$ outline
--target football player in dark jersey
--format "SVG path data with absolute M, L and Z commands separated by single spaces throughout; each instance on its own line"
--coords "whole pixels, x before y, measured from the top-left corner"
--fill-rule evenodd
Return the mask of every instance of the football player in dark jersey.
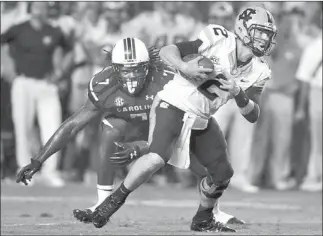
M 112 153 L 116 151 L 114 142 L 124 140 L 123 138 L 127 132 L 127 139 L 134 140 L 147 140 L 148 132 L 148 119 L 151 104 L 157 92 L 161 90 L 164 84 L 168 81 L 173 78 L 173 73 L 162 69 L 162 63 L 157 59 L 158 53 L 152 49 L 148 51 L 144 43 L 138 39 L 134 38 L 125 38 L 118 41 L 114 47 L 111 54 L 111 61 L 112 65 L 106 67 L 92 78 L 88 86 L 88 99 L 80 109 L 62 124 L 45 145 L 37 156 L 31 159 L 31 163 L 23 168 L 17 175 L 17 182 L 23 182 L 27 185 L 27 180 L 31 180 L 32 176 L 40 169 L 42 165 L 50 156 L 63 148 L 79 131 L 92 122 L 102 122 L 101 130 L 99 139 L 100 143 L 101 153 L 99 163 L 103 168 L 99 168 L 98 173 L 97 192 L 98 190 L 98 204 L 112 192 L 115 170 L 115 166 L 111 165 L 109 157 Z M 75 215 L 80 220 L 95 209 L 96 205 L 84 211 L 74 211 Z

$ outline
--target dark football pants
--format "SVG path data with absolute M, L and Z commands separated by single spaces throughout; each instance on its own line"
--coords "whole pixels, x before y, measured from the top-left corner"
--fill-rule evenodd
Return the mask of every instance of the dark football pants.
M 148 136 L 148 131 L 149 127 L 148 122 L 131 122 L 115 117 L 110 117 L 105 120 L 108 121 L 109 125 L 102 124 L 102 129 L 100 133 L 100 150 L 101 150 L 99 163 L 98 164 L 98 185 L 113 185 L 114 181 L 114 177 L 117 169 L 111 162 L 110 158 L 112 154 L 116 151 L 116 147 L 114 144 L 116 141 L 129 142 L 140 140 L 147 140 Z M 119 170 L 125 174 L 126 168 Z
M 232 177 L 233 171 L 230 163 L 228 159 L 227 146 L 223 133 L 214 118 L 210 118 L 206 130 L 192 130 L 190 144 L 190 150 L 196 157 L 199 162 L 206 168 L 214 183 L 219 185 L 228 180 Z M 152 140 L 150 146 L 150 152 L 159 154 L 167 163 L 170 157 L 172 143 L 179 137 L 183 124 L 184 112 L 181 110 L 161 100 L 154 110 L 152 108 L 150 116 L 153 118 L 150 123 L 152 131 Z

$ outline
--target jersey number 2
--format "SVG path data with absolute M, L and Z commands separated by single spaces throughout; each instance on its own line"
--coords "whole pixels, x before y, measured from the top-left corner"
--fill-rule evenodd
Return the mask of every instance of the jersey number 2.
M 217 28 L 213 28 L 215 35 L 217 35 L 218 37 L 219 33 L 218 31 L 220 31 L 223 36 L 227 38 L 228 36 L 228 34 L 226 30 L 224 29 L 219 28 L 215 27 Z

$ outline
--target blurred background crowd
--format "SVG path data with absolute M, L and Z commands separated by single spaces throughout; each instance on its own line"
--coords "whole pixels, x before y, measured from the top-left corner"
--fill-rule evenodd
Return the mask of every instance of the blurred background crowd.
M 218 24 L 232 30 L 236 16 L 241 8 L 247 5 L 261 5 L 271 11 L 275 18 L 278 29 L 277 46 L 270 58 L 266 58 L 272 69 L 272 79 L 267 85 L 262 97 L 262 109 L 260 120 L 255 124 L 251 124 L 244 120 L 233 102 L 226 104 L 215 116 L 227 138 L 229 151 L 235 173 L 230 186 L 251 193 L 263 188 L 273 188 L 278 190 L 299 189 L 311 191 L 321 191 L 322 183 L 322 75 L 319 82 L 311 86 L 321 93 L 314 96 L 317 100 L 316 107 L 311 103 L 311 90 L 307 89 L 310 82 L 298 78 L 299 63 L 305 49 L 319 38 L 322 43 L 322 2 L 108 2 L 1 2 L 1 178 L 4 183 L 14 179 L 17 169 L 29 163 L 30 157 L 34 156 L 57 128 L 59 124 L 76 111 L 85 102 L 88 82 L 104 65 L 107 53 L 118 39 L 125 36 L 134 36 L 140 38 L 149 46 L 161 47 L 165 45 L 196 38 L 199 31 L 209 23 Z M 78 134 L 76 138 L 48 164 L 43 177 L 50 186 L 62 186 L 68 181 L 95 185 L 95 173 L 98 150 L 94 137 L 99 127 L 89 126 Z M 37 30 L 27 30 L 31 36 L 10 44 L 14 37 L 28 29 L 12 30 L 14 26 L 30 20 L 33 15 L 45 19 L 60 32 L 55 33 L 58 39 L 50 52 L 53 57 L 53 65 L 49 66 L 44 63 L 41 41 L 37 44 Z M 151 184 L 161 185 L 170 184 L 180 187 L 189 187 L 196 186 L 196 181 L 189 171 L 181 171 L 168 167 L 165 175 L 157 175 L 151 180 Z M 26 92 L 33 93 L 29 86 L 15 84 L 16 78 L 41 70 L 41 66 L 48 67 L 45 74 L 38 79 L 33 87 L 42 86 L 44 95 L 35 95 L 35 104 L 26 101 L 22 94 Z M 25 60 L 39 60 L 37 68 L 21 69 L 17 47 L 24 47 L 27 51 L 37 47 L 37 52 Z M 51 87 L 41 84 L 44 77 L 51 78 Z M 123 178 L 128 169 L 124 168 L 118 171 L 118 177 Z M 322 62 L 318 67 L 322 73 Z M 53 94 L 48 100 L 46 95 Z M 49 43 L 44 38 L 43 43 Z

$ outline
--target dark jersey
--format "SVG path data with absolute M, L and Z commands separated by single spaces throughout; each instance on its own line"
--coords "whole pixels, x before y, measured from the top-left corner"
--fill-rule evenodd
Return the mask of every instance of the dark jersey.
M 154 69 L 150 69 L 146 79 L 146 83 L 140 94 L 132 96 L 123 91 L 122 86 L 118 81 L 117 74 L 113 71 L 112 67 L 107 67 L 92 78 L 88 87 L 88 97 L 98 109 L 105 111 L 107 117 L 116 117 L 132 122 L 144 122 L 149 120 L 149 114 L 152 102 L 157 93 L 158 92 L 163 89 L 164 85 L 174 78 L 174 72 L 166 70 L 162 71 L 158 71 Z

